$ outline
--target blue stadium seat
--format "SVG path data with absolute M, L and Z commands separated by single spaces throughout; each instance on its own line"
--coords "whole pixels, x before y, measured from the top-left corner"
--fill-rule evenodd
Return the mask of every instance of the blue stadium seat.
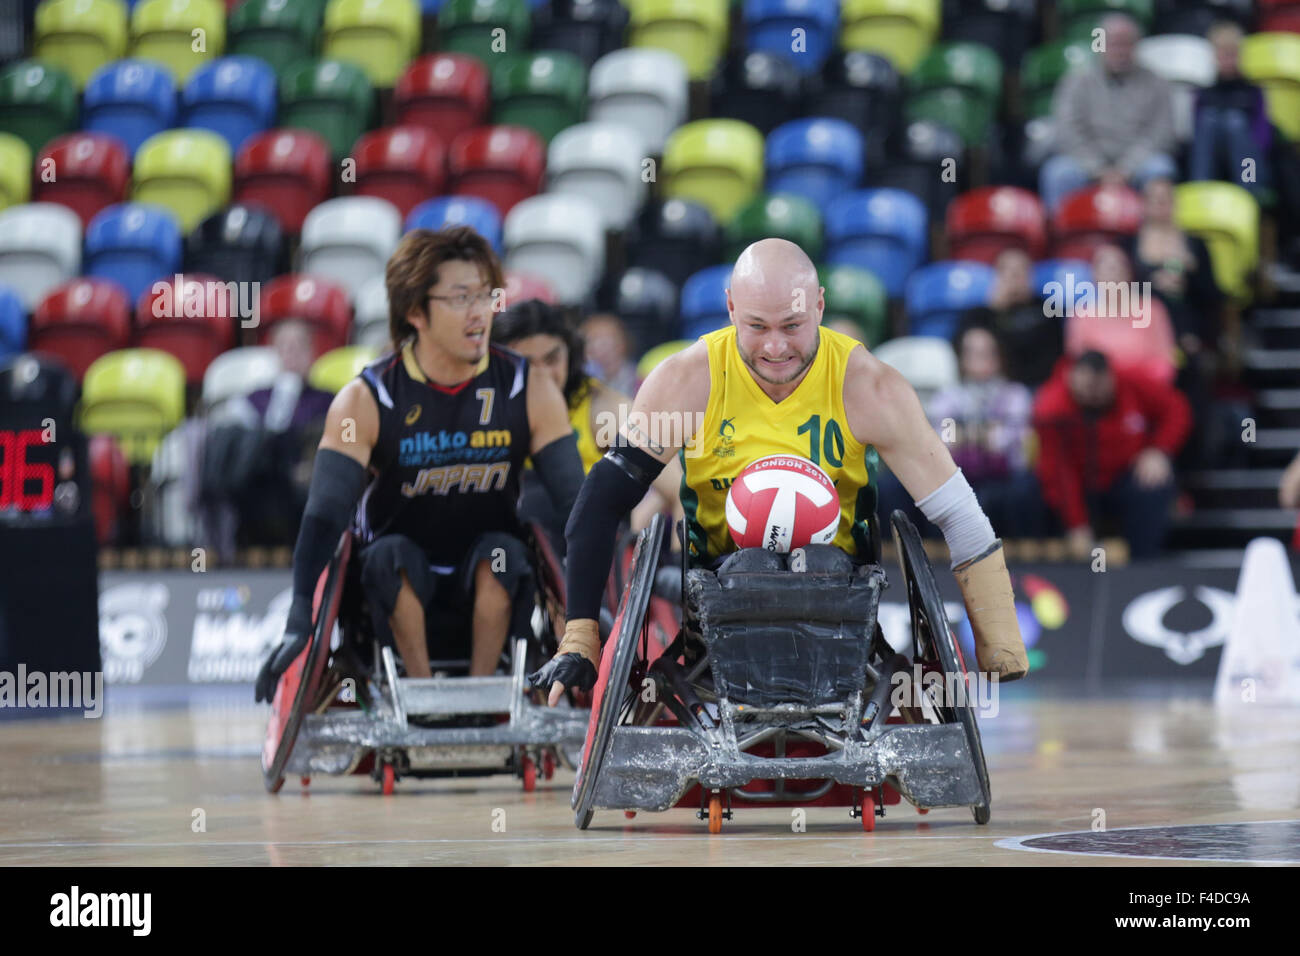
M 950 340 L 955 332 L 963 312 L 987 304 L 995 272 L 993 267 L 982 263 L 959 261 L 945 261 L 930 264 L 915 271 L 907 281 L 905 302 L 909 323 L 909 334 L 916 336 L 936 336 Z
M 854 191 L 841 196 L 827 210 L 825 224 L 827 250 L 826 261 L 834 265 L 851 265 L 868 270 L 880 279 L 891 299 L 902 297 L 908 276 L 928 259 L 928 216 L 924 203 L 912 193 L 896 189 L 883 188 Z
M 1039 295 L 1045 299 L 1055 294 L 1063 297 L 1073 287 L 1074 293 L 1073 297 L 1076 304 L 1086 285 L 1094 280 L 1090 263 L 1076 259 L 1050 259 L 1034 263 L 1033 284 Z M 1059 284 L 1059 290 L 1048 287 L 1052 283 Z M 1061 301 L 1064 308 L 1064 297 Z
M 723 327 L 729 322 L 726 297 L 733 265 L 716 265 L 697 271 L 688 278 L 682 288 L 680 305 L 681 323 L 681 338 L 693 340 L 699 336 Z
M 182 259 L 182 238 L 179 225 L 172 213 L 161 207 L 138 203 L 123 203 L 111 206 L 97 214 L 87 228 L 85 243 L 85 274 L 117 281 L 126 291 L 133 305 L 158 280 L 169 279 L 180 270 Z
M 162 65 L 146 60 L 126 59 L 109 64 L 97 71 L 88 82 L 84 92 L 82 126 L 84 130 L 112 135 L 122 141 L 132 156 L 146 139 L 174 125 L 176 118 L 176 88 L 170 72 Z
M 16 291 L 7 286 L 0 285 L 0 361 L 14 354 L 24 351 L 27 337 L 27 328 L 26 315 L 21 298 Z
M 819 72 L 834 47 L 839 23 L 839 0 L 746 0 L 743 13 L 746 50 L 780 54 L 792 60 L 804 75 Z M 796 34 L 794 30 L 802 30 L 803 34 Z
M 502 254 L 502 218 L 495 205 L 484 199 L 474 196 L 453 195 L 433 198 L 420 203 L 411 210 L 405 219 L 404 232 L 419 228 L 438 230 L 445 226 L 468 225 L 489 241 L 498 254 Z
M 834 118 L 806 118 L 783 124 L 768 136 L 765 149 L 766 191 L 795 193 L 809 199 L 825 214 L 831 202 L 845 192 L 858 187 L 863 175 L 864 144 L 861 133 L 849 123 Z
M 233 156 L 250 137 L 273 126 L 276 118 L 277 102 L 277 81 L 275 73 L 265 61 L 253 56 L 229 56 L 214 60 L 195 70 L 181 93 L 182 122 L 185 126 L 206 129 L 221 135 L 228 142 Z

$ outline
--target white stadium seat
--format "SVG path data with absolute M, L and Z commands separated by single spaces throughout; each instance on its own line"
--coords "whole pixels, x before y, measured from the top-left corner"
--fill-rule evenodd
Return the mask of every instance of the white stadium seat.
M 959 382 L 958 359 L 950 343 L 942 338 L 930 336 L 904 336 L 886 341 L 871 351 L 875 357 L 899 371 L 918 393 L 924 405 L 936 391 Z
M 354 196 L 329 200 L 315 207 L 304 220 L 298 271 L 327 278 L 345 287 L 354 299 L 367 280 L 383 274 L 388 259 L 397 246 L 402 230 L 402 215 L 393 204 L 381 198 Z
M 79 274 L 81 262 L 82 224 L 78 215 L 64 205 L 37 202 L 10 207 L 0 212 L 0 285 L 8 285 L 19 295 L 26 311 L 31 313 L 51 289 Z
M 628 48 L 614 51 L 602 57 L 592 66 L 588 86 L 588 119 L 596 122 L 613 121 L 634 127 L 643 134 L 648 152 L 657 155 L 661 154 L 668 135 L 686 120 L 688 104 L 688 79 L 686 67 L 677 55 L 667 50 L 650 48 Z
M 588 122 L 570 126 L 556 135 L 549 147 L 547 165 L 549 192 L 585 195 L 595 201 L 603 217 L 604 228 L 611 230 L 622 230 L 641 208 L 646 195 L 646 182 L 643 176 L 646 153 L 643 139 L 637 130 L 621 124 Z
M 591 199 L 571 194 L 542 194 L 523 200 L 514 207 L 506 218 L 504 226 L 505 269 L 537 276 L 548 281 L 563 304 L 579 304 L 594 288 L 604 269 L 605 236 L 599 209 Z

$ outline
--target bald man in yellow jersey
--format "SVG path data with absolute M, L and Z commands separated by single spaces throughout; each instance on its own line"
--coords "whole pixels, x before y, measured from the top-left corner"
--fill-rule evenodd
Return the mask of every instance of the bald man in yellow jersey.
M 924 515 L 943 532 L 973 630 L 979 669 L 1009 681 L 1026 675 L 1028 667 L 1001 545 L 967 482 L 926 417 L 915 391 L 897 371 L 879 361 L 859 342 L 820 326 L 825 302 L 814 265 L 797 245 L 781 239 L 764 239 L 747 247 L 736 262 L 728 292 L 730 326 L 701 338 L 657 367 L 641 386 L 618 442 L 588 473 L 566 528 L 568 618 L 564 637 L 554 658 L 530 678 L 557 703 L 565 686 L 592 687 L 600 651 L 596 618 L 612 555 L 614 529 L 673 455 L 680 454 L 684 471 L 681 495 L 688 523 L 692 561 L 706 565 L 735 548 L 727 529 L 724 505 L 729 484 L 752 460 L 782 452 L 812 459 L 836 482 L 843 516 L 833 544 L 855 555 L 875 505 L 874 472 L 879 455 L 911 495 Z M 678 434 L 656 423 L 684 423 Z

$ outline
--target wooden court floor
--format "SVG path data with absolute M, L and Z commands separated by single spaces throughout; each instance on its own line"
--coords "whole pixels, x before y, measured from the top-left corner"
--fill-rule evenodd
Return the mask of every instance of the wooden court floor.
M 966 809 L 935 810 L 923 817 L 904 803 L 891 808 L 870 835 L 843 809 L 809 808 L 804 832 L 794 832 L 790 809 L 743 809 L 715 837 L 686 809 L 625 819 L 621 812 L 598 811 L 590 831 L 576 831 L 569 803 L 573 774 L 563 769 L 528 795 L 514 777 L 399 781 L 396 794 L 385 798 L 367 777 L 315 778 L 306 794 L 293 778 L 276 797 L 263 792 L 258 759 L 267 710 L 230 696 L 156 704 L 123 692 L 111 694 L 102 719 L 0 720 L 0 865 L 256 865 L 557 864 L 816 865 L 820 864 L 1095 865 L 1300 864 L 1300 713 L 1259 708 L 1222 716 L 1208 706 L 1209 686 L 1197 695 L 1138 695 L 1113 699 L 1068 698 L 1039 691 L 1003 692 L 999 715 L 980 722 L 995 796 L 990 825 L 977 827 Z

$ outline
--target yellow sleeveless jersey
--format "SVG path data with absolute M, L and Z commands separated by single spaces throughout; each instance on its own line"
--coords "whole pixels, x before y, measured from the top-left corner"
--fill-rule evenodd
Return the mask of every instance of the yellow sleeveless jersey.
M 843 401 L 844 376 L 851 350 L 861 344 L 846 335 L 821 327 L 819 346 L 812 365 L 794 392 L 778 404 L 763 392 L 739 354 L 734 325 L 702 336 L 708 350 L 710 393 L 704 417 L 692 447 L 679 452 L 683 470 L 681 497 L 687 520 L 689 548 L 693 563 L 700 566 L 736 549 L 726 524 L 725 502 L 730 484 L 750 462 L 772 454 L 798 455 L 819 464 L 837 486 L 842 520 L 833 543 L 848 553 L 866 557 L 866 523 L 875 510 L 878 456 L 874 448 L 858 442 L 851 433 Z
M 569 400 L 569 419 L 575 435 L 584 473 L 588 472 L 604 454 L 597 444 L 591 421 L 591 407 L 597 380 L 587 376 Z M 525 468 L 529 469 L 533 467 L 531 457 L 525 461 Z

